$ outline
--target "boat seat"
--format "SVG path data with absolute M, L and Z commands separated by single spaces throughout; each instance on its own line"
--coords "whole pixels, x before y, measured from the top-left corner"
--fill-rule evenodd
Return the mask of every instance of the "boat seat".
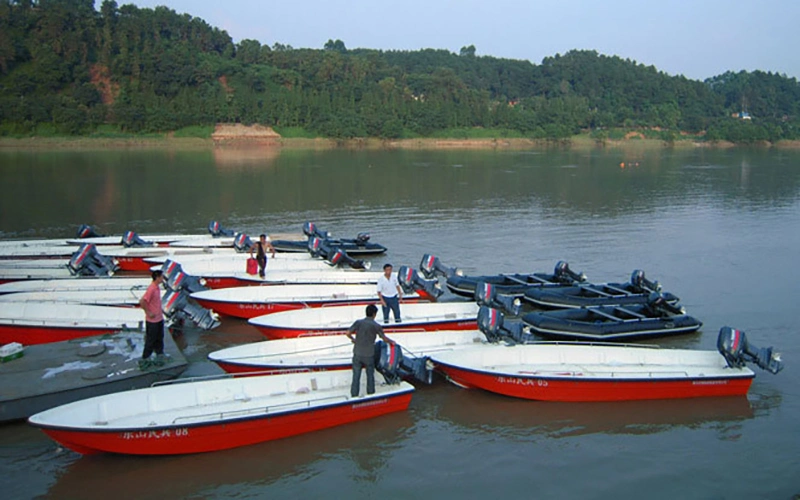
M 597 288 L 593 285 L 589 284 L 590 285 L 580 285 L 581 290 L 582 289 L 598 295 L 602 297 L 611 297 L 612 295 Z
M 587 311 L 588 311 L 592 314 L 598 315 L 614 321 L 623 321 L 622 319 L 618 317 L 608 313 L 600 309 L 596 308 L 588 308 Z
M 648 317 L 647 316 L 623 307 L 615 307 L 615 311 L 618 311 L 624 314 L 626 314 L 634 317 L 640 319 L 645 319 Z
M 607 285 L 604 285 L 606 288 L 623 295 L 633 295 L 628 291 L 621 288 L 620 288 L 606 284 Z

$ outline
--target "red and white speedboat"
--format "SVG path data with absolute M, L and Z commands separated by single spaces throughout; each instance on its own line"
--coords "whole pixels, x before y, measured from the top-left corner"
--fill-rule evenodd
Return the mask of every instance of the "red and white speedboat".
M 29 423 L 39 428 L 60 444 L 81 454 L 112 453 L 147 455 L 171 455 L 221 450 L 283 438 L 349 423 L 407 409 L 415 388 L 406 382 L 390 385 L 379 382 L 380 376 L 376 378 L 375 394 L 354 398 L 350 396 L 351 373 L 339 371 L 282 374 L 264 377 L 243 377 L 173 384 L 95 397 L 48 410 L 29 417 Z
M 339 370 L 352 369 L 353 343 L 344 335 L 329 335 L 265 341 L 235 346 L 210 353 L 207 358 L 216 363 L 228 373 L 244 373 L 248 372 L 267 373 L 302 370 Z M 390 333 L 389 338 L 401 346 L 405 352 L 417 357 L 429 356 L 433 353 L 438 353 L 471 347 L 485 342 L 485 336 L 478 330 Z
M 361 304 L 335 307 L 299 309 L 269 314 L 252 318 L 248 322 L 270 339 L 276 339 L 318 335 L 344 334 L 353 322 L 364 317 L 366 311 Z M 398 332 L 448 330 L 473 330 L 477 328 L 478 305 L 473 302 L 445 302 L 443 303 L 410 303 L 401 305 L 401 322 L 397 323 L 390 317 L 391 322 L 383 325 L 384 332 Z M 376 303 L 376 298 L 372 297 L 369 303 Z M 380 312 L 377 318 L 380 322 Z
M 258 286 L 226 288 L 191 293 L 191 297 L 204 307 L 211 309 L 220 314 L 248 319 L 276 312 L 307 308 L 316 308 L 337 305 L 351 305 L 360 304 L 364 305 L 377 302 L 376 286 L 371 284 L 338 284 L 334 285 L 302 285 Z M 404 294 L 404 301 L 415 302 L 423 299 L 419 294 Z
M 614 401 L 746 395 L 755 375 L 740 359 L 742 350 L 753 353 L 744 339 L 743 333 L 726 327 L 720 333 L 720 352 L 691 350 L 650 348 L 642 346 L 618 346 L 557 343 L 523 344 L 511 346 L 501 344 L 487 345 L 476 348 L 432 354 L 431 358 L 439 371 L 455 384 L 465 388 L 477 388 L 512 397 L 550 401 Z M 780 358 L 770 349 L 755 354 L 751 359 L 759 356 L 759 365 L 774 373 L 781 369 Z
M 54 342 L 125 330 L 133 330 L 144 331 L 145 312 L 140 308 L 71 304 L 52 302 L 16 302 L 9 301 L 0 303 L 0 345 L 15 342 L 28 345 Z

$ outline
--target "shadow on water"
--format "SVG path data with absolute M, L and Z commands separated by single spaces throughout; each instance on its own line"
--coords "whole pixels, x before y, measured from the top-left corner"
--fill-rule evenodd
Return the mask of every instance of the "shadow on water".
M 432 417 L 451 423 L 457 432 L 482 433 L 516 439 L 530 437 L 562 438 L 593 434 L 626 435 L 654 434 L 671 430 L 677 427 L 714 429 L 722 440 L 737 440 L 743 422 L 764 414 L 780 405 L 780 395 L 739 397 L 703 398 L 694 399 L 585 403 L 544 402 L 521 400 L 493 394 L 483 391 L 447 387 L 437 393 L 432 409 Z
M 258 489 L 279 481 L 301 481 L 316 474 L 314 468 L 328 461 L 348 462 L 359 481 L 375 482 L 384 467 L 395 444 L 412 424 L 411 418 L 406 411 L 290 438 L 225 451 L 173 457 L 139 457 L 108 455 L 77 457 L 67 466 L 43 498 L 58 498 L 107 499 L 117 493 L 123 494 L 125 498 L 168 498 L 234 496 L 250 488 Z

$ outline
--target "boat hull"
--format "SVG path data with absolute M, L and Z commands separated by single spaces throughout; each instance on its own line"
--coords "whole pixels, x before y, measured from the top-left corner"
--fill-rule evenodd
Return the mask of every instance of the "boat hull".
M 517 398 L 546 401 L 579 402 L 645 400 L 730 396 L 746 395 L 754 376 L 725 378 L 681 379 L 641 379 L 635 380 L 562 378 L 488 373 L 438 362 L 435 367 L 454 384 L 466 388 L 477 388 L 503 395 Z
M 154 428 L 132 428 L 121 431 L 90 431 L 43 427 L 43 431 L 60 444 L 82 454 L 110 453 L 144 455 L 172 455 L 207 452 L 228 449 L 284 438 L 372 418 L 391 413 L 406 410 L 413 394 L 409 392 L 358 399 L 323 408 L 309 409 L 275 415 L 266 415 L 206 425 L 189 425 Z
M 65 327 L 39 326 L 13 325 L 0 325 L 0 345 L 14 342 L 18 342 L 24 345 L 33 345 L 64 341 L 105 334 L 116 332 L 123 328 L 117 326 L 89 327 L 85 326 Z

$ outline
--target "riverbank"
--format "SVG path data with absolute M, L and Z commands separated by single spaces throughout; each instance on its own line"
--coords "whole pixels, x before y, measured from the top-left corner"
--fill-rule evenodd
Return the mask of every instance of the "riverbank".
M 0 151 L 57 150 L 148 149 L 197 150 L 220 148 L 275 148 L 298 149 L 420 149 L 506 149 L 510 150 L 553 149 L 572 149 L 579 150 L 602 149 L 651 149 L 668 148 L 681 149 L 704 148 L 730 148 L 738 145 L 725 141 L 710 142 L 689 140 L 677 140 L 669 143 L 659 139 L 638 138 L 615 140 L 597 140 L 587 135 L 579 135 L 563 140 L 540 140 L 516 138 L 477 139 L 443 138 L 422 138 L 389 140 L 373 138 L 361 138 L 341 140 L 318 138 L 276 138 L 266 142 L 233 139 L 221 142 L 208 138 L 176 137 L 162 136 L 103 138 L 97 137 L 0 138 Z M 772 147 L 782 149 L 800 149 L 800 141 L 780 141 L 774 144 L 765 142 L 747 147 Z

